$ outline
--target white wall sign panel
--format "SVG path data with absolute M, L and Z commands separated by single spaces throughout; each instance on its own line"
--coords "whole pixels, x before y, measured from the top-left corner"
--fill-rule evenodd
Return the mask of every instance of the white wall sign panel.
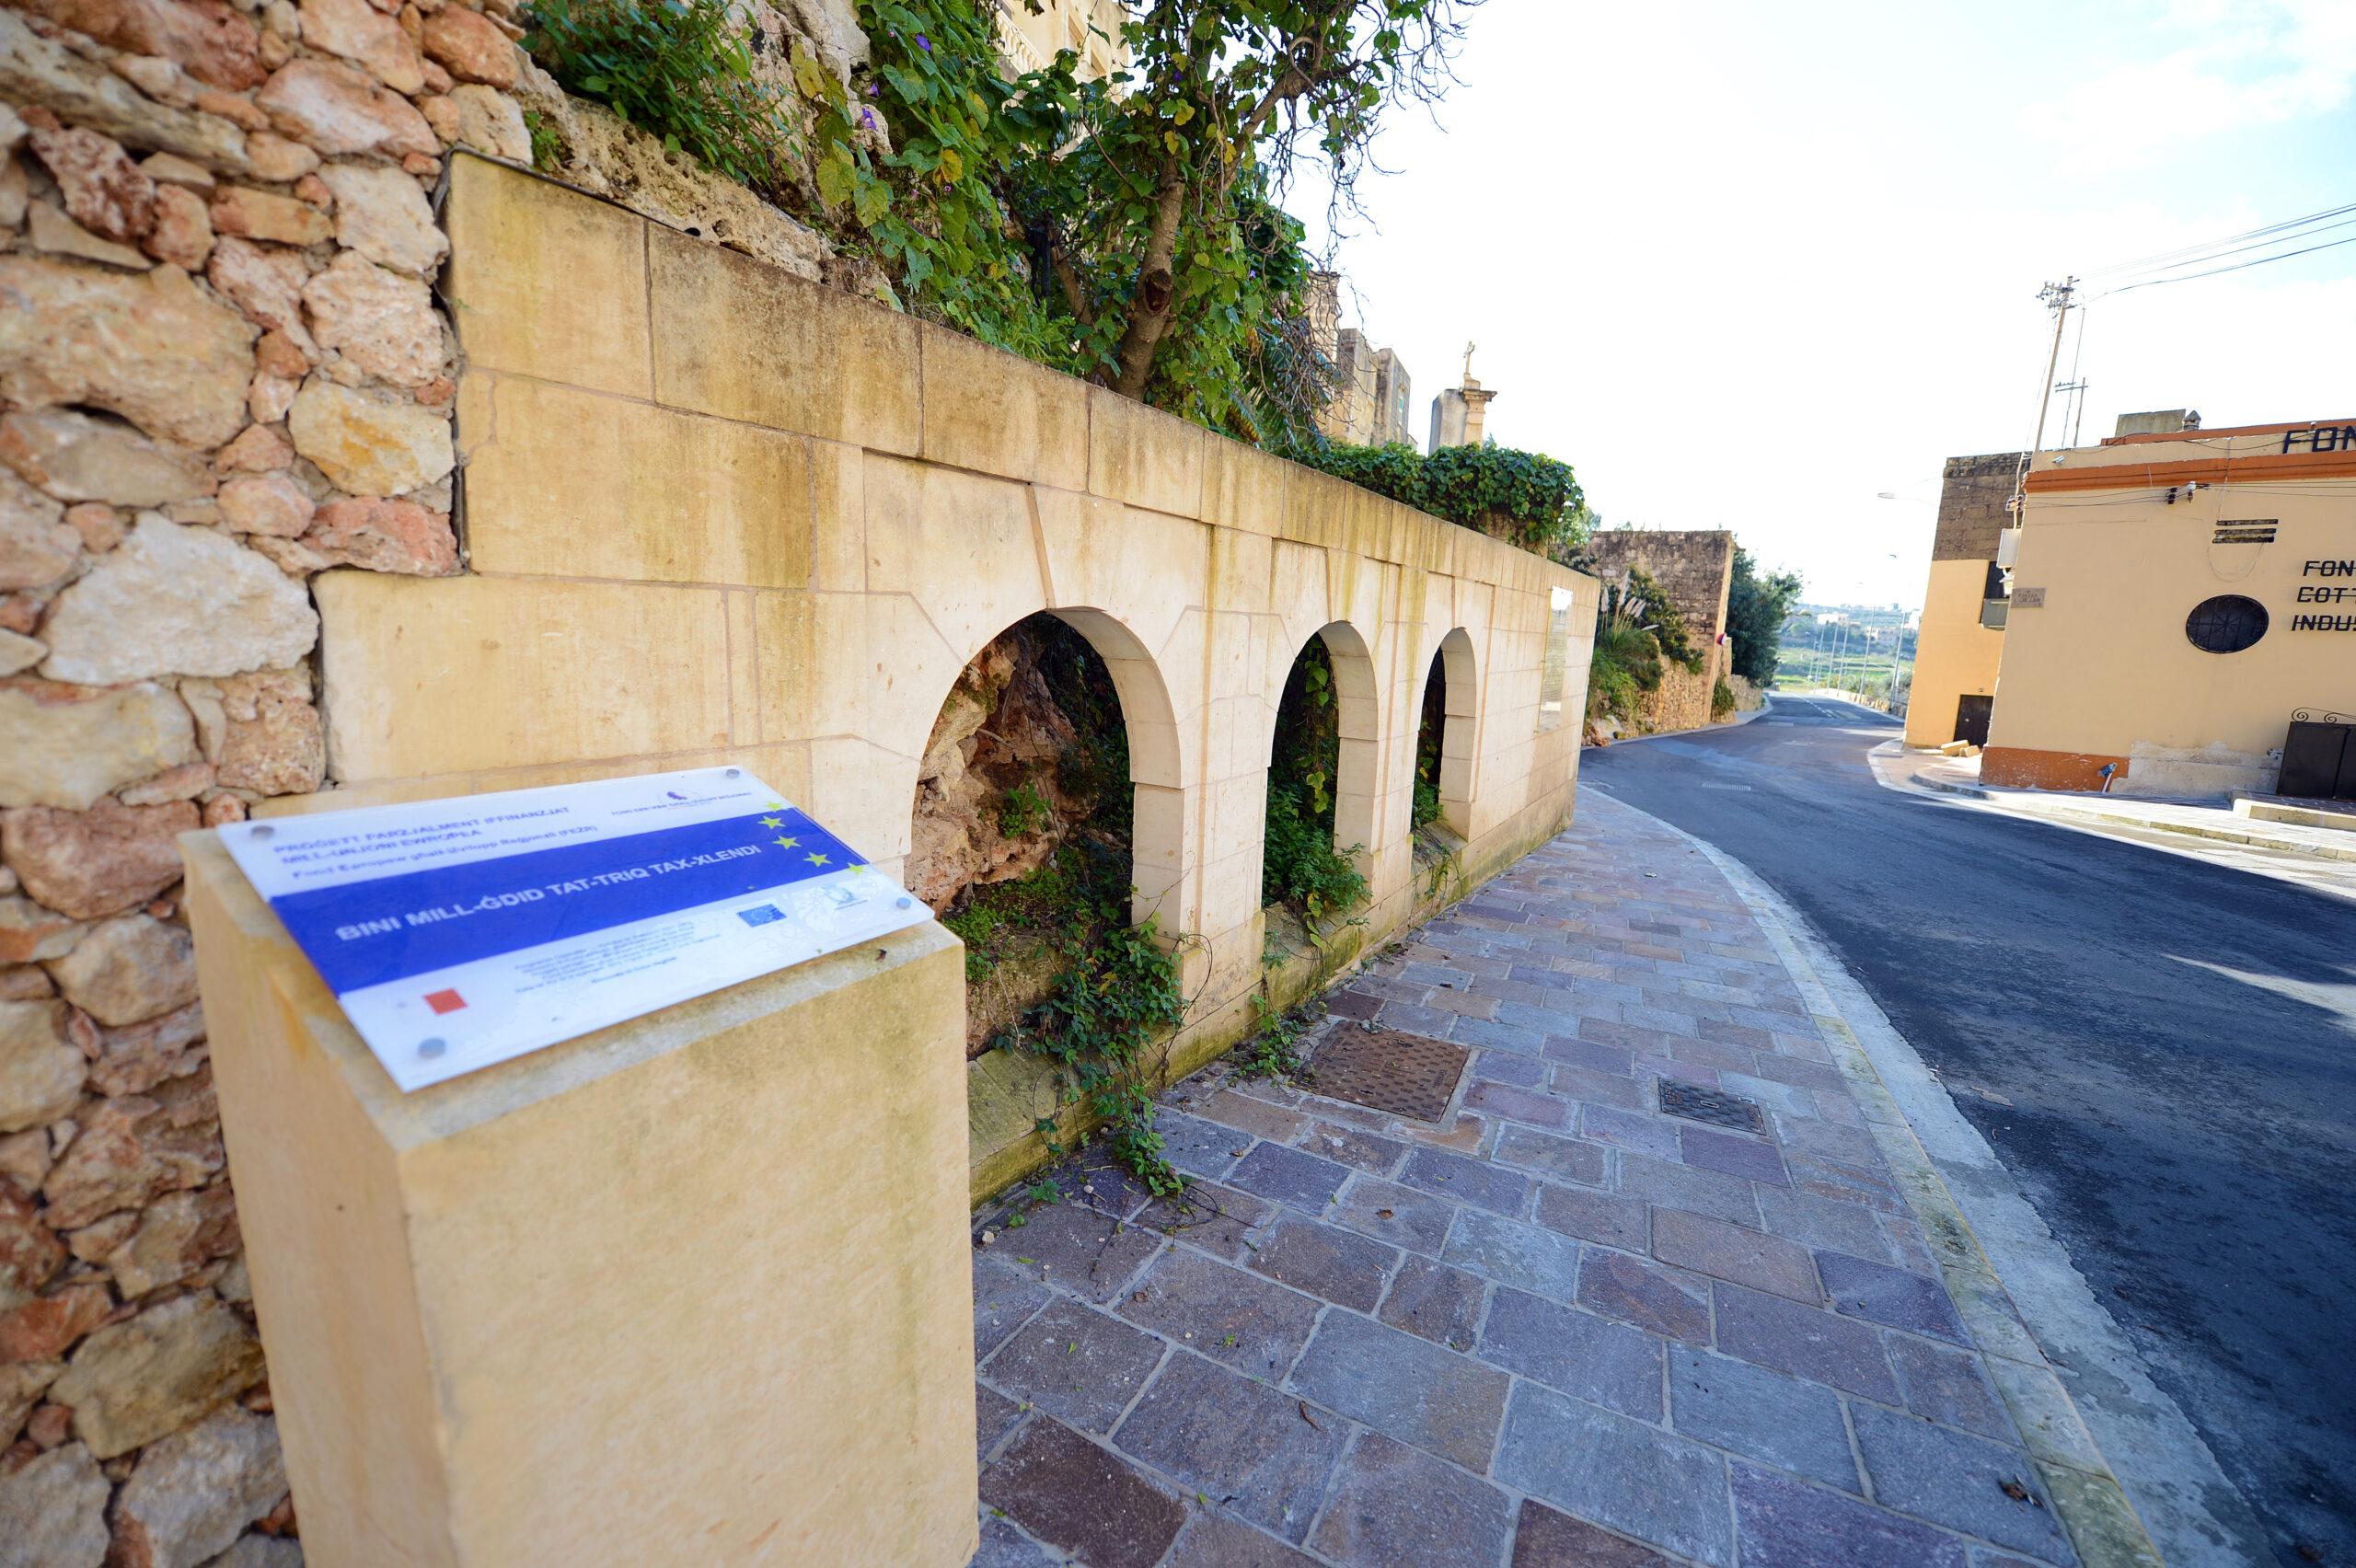
M 742 768 L 712 768 L 243 824 L 221 831 L 231 856 L 282 919 L 398 1086 L 406 1092 L 929 920 L 931 912 L 812 819 Z

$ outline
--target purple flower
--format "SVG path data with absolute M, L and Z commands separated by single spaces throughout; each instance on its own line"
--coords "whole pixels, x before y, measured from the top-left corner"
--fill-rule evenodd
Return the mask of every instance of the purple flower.
M 872 129 L 876 124 L 872 110 L 862 109 L 862 123 Z
M 932 47 L 929 40 L 923 34 L 917 34 L 917 41 L 919 48 L 929 52 Z

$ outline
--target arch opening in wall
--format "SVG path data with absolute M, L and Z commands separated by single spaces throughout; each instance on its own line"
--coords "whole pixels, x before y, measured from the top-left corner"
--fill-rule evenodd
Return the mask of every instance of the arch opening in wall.
M 918 767 L 906 882 L 967 945 L 967 1055 L 1020 1036 L 1026 1017 L 1110 935 L 1153 917 L 1176 877 L 1178 813 L 1162 806 L 1177 793 L 1178 769 L 1168 699 L 1149 657 L 1121 624 L 1099 612 L 1077 610 L 1028 616 L 990 641 L 965 665 L 939 710 Z
M 1334 622 L 1306 640 L 1288 670 L 1271 740 L 1264 824 L 1262 896 L 1265 905 L 1285 906 L 1311 925 L 1365 899 L 1376 837 L 1375 767 L 1380 736 L 1372 661 L 1362 637 L 1346 622 Z
M 1476 663 L 1468 633 L 1459 627 L 1445 636 L 1427 670 L 1420 709 L 1411 821 L 1417 831 L 1435 822 L 1461 840 L 1470 837 L 1478 703 Z

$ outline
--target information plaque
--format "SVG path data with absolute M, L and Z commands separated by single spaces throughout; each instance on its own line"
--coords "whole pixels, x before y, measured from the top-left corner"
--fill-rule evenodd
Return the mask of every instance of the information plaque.
M 350 1020 L 404 1093 L 930 919 L 930 910 L 743 768 L 705 769 L 242 824 L 222 829 L 221 840 L 334 992 Z

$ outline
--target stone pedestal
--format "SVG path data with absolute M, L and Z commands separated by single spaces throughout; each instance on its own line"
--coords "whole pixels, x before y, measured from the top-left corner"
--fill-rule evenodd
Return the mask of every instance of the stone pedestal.
M 260 1321 L 306 1559 L 316 1568 L 495 1568 L 603 1563 L 791 1564 L 798 1568 L 963 1568 L 976 1543 L 961 950 L 930 924 L 406 1096 L 394 1088 L 299 951 L 210 833 L 182 838 L 219 1098 Z

